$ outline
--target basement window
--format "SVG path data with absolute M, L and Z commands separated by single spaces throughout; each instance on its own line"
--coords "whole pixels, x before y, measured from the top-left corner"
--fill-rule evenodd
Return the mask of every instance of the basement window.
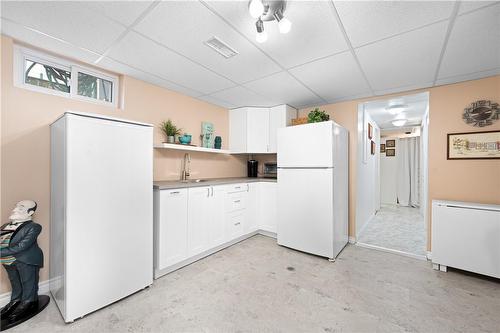
M 34 91 L 92 102 L 110 106 L 117 107 L 118 77 L 103 73 L 99 71 L 88 69 L 63 59 L 58 58 L 16 45 L 14 48 L 14 81 L 16 86 Z

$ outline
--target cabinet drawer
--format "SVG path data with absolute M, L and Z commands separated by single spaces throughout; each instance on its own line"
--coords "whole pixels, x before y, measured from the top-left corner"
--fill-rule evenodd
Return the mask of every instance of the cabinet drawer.
M 245 214 L 244 210 L 239 212 L 235 212 L 227 214 L 227 235 L 229 236 L 229 240 L 232 240 L 243 235 L 244 229 Z
M 231 212 L 243 209 L 247 208 L 246 207 L 246 201 L 247 199 L 246 192 L 242 192 L 244 193 L 236 193 L 228 194 L 226 202 L 226 210 L 227 212 Z
M 243 192 L 248 192 L 249 186 L 248 188 L 248 184 L 244 183 L 239 183 L 241 184 L 237 184 L 227 185 L 227 191 L 228 193 Z

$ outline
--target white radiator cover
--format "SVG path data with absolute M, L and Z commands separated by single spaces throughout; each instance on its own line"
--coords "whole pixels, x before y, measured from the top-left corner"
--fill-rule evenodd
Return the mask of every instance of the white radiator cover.
M 500 278 L 500 205 L 492 205 L 451 201 L 432 200 L 432 263 L 443 265 L 494 277 Z

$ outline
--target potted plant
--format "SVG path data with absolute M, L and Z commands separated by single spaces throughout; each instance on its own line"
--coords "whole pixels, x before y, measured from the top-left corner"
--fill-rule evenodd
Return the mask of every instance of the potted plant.
M 179 135 L 181 131 L 181 129 L 177 128 L 169 118 L 167 121 L 163 121 L 160 125 L 160 128 L 165 135 L 167 140 L 166 142 L 169 143 L 175 143 L 175 136 Z
M 319 108 L 315 108 L 314 110 L 309 112 L 308 117 L 308 123 L 313 123 L 327 121 L 330 119 L 329 115 L 324 111 L 320 111 Z

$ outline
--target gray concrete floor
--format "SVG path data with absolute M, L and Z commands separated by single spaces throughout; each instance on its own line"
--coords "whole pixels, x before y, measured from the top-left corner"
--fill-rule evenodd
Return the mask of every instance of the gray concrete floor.
M 455 271 L 445 273 L 432 270 L 430 263 L 401 256 L 349 245 L 335 263 L 316 257 L 278 246 L 273 238 L 255 236 L 157 280 L 152 287 L 87 316 L 71 324 L 65 325 L 54 303 L 38 316 L 15 328 L 10 332 L 246 332 L 500 332 L 500 281 L 488 279 Z
M 420 212 L 419 208 L 406 207 L 402 206 L 383 204 L 377 214 L 366 224 L 357 241 L 367 244 L 408 253 L 425 257 L 426 255 L 426 240 L 424 219 Z

